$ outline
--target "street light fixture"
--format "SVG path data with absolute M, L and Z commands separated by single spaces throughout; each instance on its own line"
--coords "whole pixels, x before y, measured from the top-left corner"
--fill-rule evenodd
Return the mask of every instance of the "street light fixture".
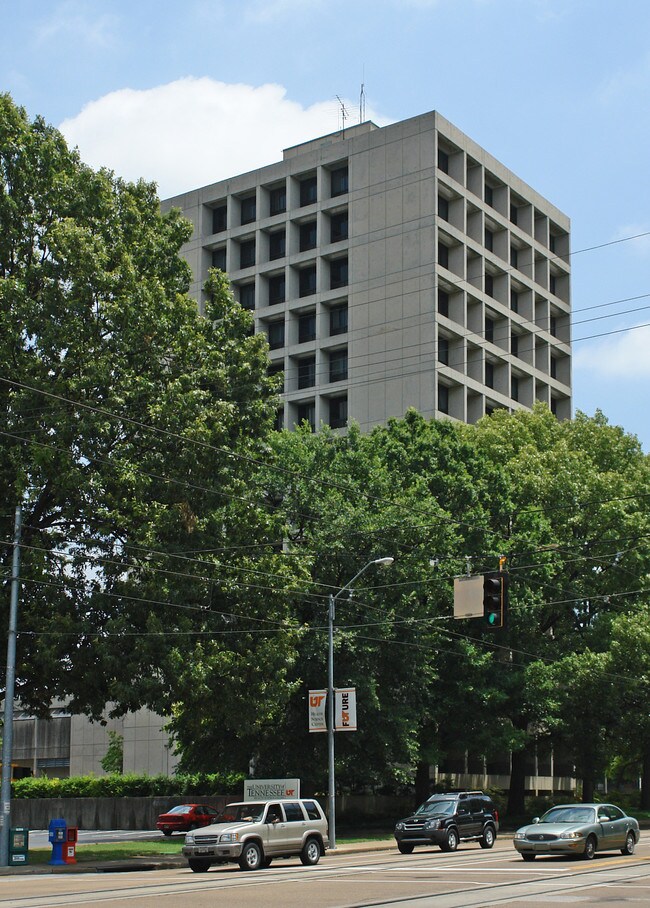
M 329 775 L 329 837 L 331 849 L 336 849 L 335 798 L 334 732 L 334 633 L 335 601 L 346 591 L 350 589 L 357 578 L 373 565 L 380 565 L 387 566 L 393 563 L 394 557 L 387 556 L 370 561 L 360 570 L 335 594 L 329 594 L 328 627 L 329 637 L 328 660 L 328 753 Z

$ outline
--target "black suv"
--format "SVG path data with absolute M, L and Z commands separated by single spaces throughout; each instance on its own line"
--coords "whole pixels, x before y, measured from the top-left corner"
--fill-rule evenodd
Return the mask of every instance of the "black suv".
M 427 801 L 420 805 L 413 815 L 401 820 L 396 824 L 394 833 L 399 851 L 404 854 L 410 854 L 416 846 L 437 845 L 444 851 L 455 851 L 460 841 L 478 841 L 482 848 L 491 848 L 496 839 L 499 826 L 497 809 L 490 797 L 480 791 L 458 791 L 433 795 Z

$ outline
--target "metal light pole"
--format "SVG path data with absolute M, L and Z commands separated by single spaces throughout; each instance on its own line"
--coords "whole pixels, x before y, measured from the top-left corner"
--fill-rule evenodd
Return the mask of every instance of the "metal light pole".
M 17 505 L 15 515 L 15 524 L 11 586 L 9 623 L 7 643 L 7 656 L 2 755 L 2 768 L 0 792 L 0 866 L 9 866 L 9 847 L 13 734 L 13 707 L 15 683 L 17 620 L 20 561 L 21 506 Z
M 328 625 L 328 692 L 327 696 L 328 712 L 328 735 L 329 819 L 329 831 L 330 849 L 336 849 L 335 794 L 335 783 L 334 712 L 334 635 L 335 601 L 341 594 L 350 589 L 355 580 L 369 568 L 374 565 L 383 565 L 387 566 L 393 563 L 394 557 L 383 557 L 369 562 L 344 586 L 335 594 L 329 594 Z

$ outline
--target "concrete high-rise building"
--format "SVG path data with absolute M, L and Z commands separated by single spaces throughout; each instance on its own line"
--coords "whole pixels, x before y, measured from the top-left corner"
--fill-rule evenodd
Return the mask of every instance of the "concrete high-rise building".
M 304 420 L 339 428 L 354 420 L 365 430 L 413 407 L 427 417 L 449 417 L 472 423 L 497 407 L 528 408 L 541 399 L 562 419 L 571 416 L 570 241 L 568 218 L 435 111 L 382 128 L 368 122 L 285 150 L 282 161 L 167 200 L 162 208 L 179 207 L 194 225 L 194 235 L 183 251 L 194 272 L 193 293 L 201 307 L 204 282 L 211 266 L 227 271 L 237 300 L 255 314 L 255 329 L 268 335 L 272 371 L 284 372 L 283 408 L 277 424 L 290 427 Z

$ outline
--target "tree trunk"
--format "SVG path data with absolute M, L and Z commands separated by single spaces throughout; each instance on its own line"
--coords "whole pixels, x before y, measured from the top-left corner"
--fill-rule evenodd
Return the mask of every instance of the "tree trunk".
M 582 803 L 593 803 L 594 798 L 595 784 L 593 776 L 591 774 L 582 778 Z
M 507 808 L 507 816 L 522 817 L 525 813 L 525 793 L 526 761 L 528 752 L 527 747 L 523 749 L 512 753 L 511 758 L 511 767 L 510 784 Z

